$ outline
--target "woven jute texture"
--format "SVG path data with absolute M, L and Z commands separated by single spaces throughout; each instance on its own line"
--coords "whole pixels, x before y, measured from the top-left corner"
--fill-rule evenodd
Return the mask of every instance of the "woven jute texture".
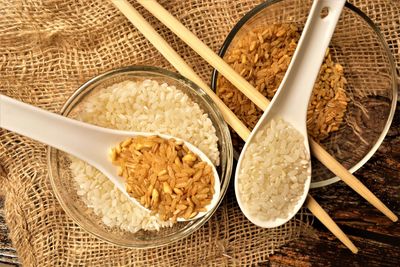
M 5 213 L 12 241 L 24 266 L 145 266 L 169 266 L 252 265 L 268 261 L 268 256 L 284 244 L 297 237 L 309 227 L 307 216 L 300 216 L 279 228 L 268 230 L 255 227 L 241 213 L 235 201 L 231 188 L 223 203 L 209 222 L 189 237 L 165 247 L 143 250 L 122 248 L 102 241 L 83 230 L 64 213 L 53 192 L 48 177 L 46 146 L 4 130 L 0 130 L 0 170 L 4 169 L 5 174 L 0 176 L 0 185 L 5 195 Z M 0 0 L 0 93 L 53 112 L 58 112 L 66 100 L 81 84 L 97 74 L 122 66 L 135 65 L 153 65 L 171 70 L 175 70 L 141 34 L 107 0 L 40 0 L 34 1 Z M 222 0 L 207 0 L 169 1 L 165 0 L 159 2 L 216 52 L 219 48 L 225 37 L 233 26 L 244 14 L 261 1 L 257 0 L 236 1 Z M 369 15 L 380 27 L 400 68 L 400 34 L 399 29 L 400 5 L 390 1 L 373 1 L 357 0 L 353 3 Z M 174 47 L 205 81 L 209 81 L 212 69 L 181 41 L 154 18 L 132 1 L 135 6 L 170 44 Z

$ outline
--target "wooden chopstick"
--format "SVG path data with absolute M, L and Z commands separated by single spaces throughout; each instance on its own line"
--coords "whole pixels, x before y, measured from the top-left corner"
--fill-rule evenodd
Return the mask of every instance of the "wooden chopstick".
M 262 110 L 267 108 L 269 101 L 249 83 L 229 66 L 223 59 L 216 54 L 205 44 L 191 32 L 165 9 L 155 0 L 136 0 L 138 2 L 179 37 L 205 60 L 216 69 L 228 80 Z M 398 220 L 397 216 L 381 201 L 362 183 L 327 152 L 316 142 L 309 138 L 311 150 L 314 156 L 330 170 L 339 177 L 349 186 L 358 193 L 371 204 L 394 222 Z
M 211 98 L 218 107 L 225 120 L 238 134 L 244 141 L 249 134 L 249 131 L 243 122 L 239 120 L 236 116 L 224 103 L 212 90 L 179 55 L 152 27 L 140 14 L 136 9 L 125 0 L 110 0 L 132 23 L 158 50 L 181 74 L 185 77 L 192 81 L 204 90 Z
M 354 253 L 358 253 L 358 249 L 355 246 L 347 236 L 337 225 L 332 219 L 326 212 L 317 202 L 311 195 L 308 195 L 306 201 L 307 206 L 308 208 L 313 214 L 318 213 L 320 217 L 317 218 L 320 219 L 318 220 L 326 222 L 324 224 L 342 243 Z
M 116 7 L 126 16 L 159 51 L 182 75 L 196 83 L 198 85 L 213 99 L 223 115 L 229 125 L 246 141 L 251 132 L 247 128 L 236 116 L 193 70 L 179 55 L 152 27 L 126 0 L 111 0 Z M 314 201 L 307 201 L 306 205 L 313 214 L 317 218 L 340 240 L 352 251 L 358 250 L 344 233 L 315 200 L 308 194 L 308 199 L 312 199 Z

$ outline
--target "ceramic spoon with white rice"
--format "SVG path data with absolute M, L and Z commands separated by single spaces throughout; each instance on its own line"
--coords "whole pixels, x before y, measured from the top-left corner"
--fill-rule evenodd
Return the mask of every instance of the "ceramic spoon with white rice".
M 273 99 L 253 130 L 240 155 L 235 174 L 235 191 L 239 206 L 247 218 L 256 225 L 267 228 L 276 227 L 285 223 L 297 213 L 303 204 L 308 194 L 311 178 L 311 164 L 306 122 L 308 103 L 325 54 L 346 0 L 314 0 L 312 7 L 296 50 L 286 73 Z
M 220 181 L 216 168 L 208 157 L 199 149 L 190 143 L 178 138 L 164 134 L 115 130 L 101 127 L 68 118 L 33 106 L 16 100 L 0 94 L 0 127 L 26 136 L 61 150 L 85 161 L 100 171 L 111 180 L 114 185 L 133 202 L 137 205 L 144 208 L 135 198 L 130 196 L 127 192 L 124 179 L 117 175 L 117 167 L 113 165 L 110 156 L 110 150 L 127 139 L 137 136 L 152 136 L 156 135 L 167 140 L 172 138 L 179 142 L 183 142 L 191 152 L 198 155 L 201 160 L 211 166 L 214 177 L 214 193 L 210 203 L 205 207 L 207 211 L 200 212 L 189 220 L 196 219 L 203 216 L 217 205 L 220 193 Z M 178 221 L 187 221 L 181 217 L 178 217 Z

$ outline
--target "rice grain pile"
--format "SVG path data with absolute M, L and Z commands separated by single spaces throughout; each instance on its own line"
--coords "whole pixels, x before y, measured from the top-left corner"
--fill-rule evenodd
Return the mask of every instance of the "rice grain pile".
M 239 196 L 244 209 L 249 211 L 251 215 L 265 221 L 269 221 L 278 218 L 287 218 L 303 194 L 306 180 L 311 175 L 309 166 L 310 158 L 304 147 L 304 139 L 302 135 L 288 123 L 281 119 L 269 121 L 254 137 L 254 139 L 245 152 L 240 168 L 238 179 L 238 186 Z
M 272 24 L 257 27 L 239 37 L 237 42 L 233 42 L 223 59 L 228 63 L 243 77 L 267 98 L 271 100 L 278 88 L 285 74 L 295 50 L 302 31 L 294 24 Z M 345 87 L 347 82 L 344 76 L 344 68 L 339 64 L 334 62 L 328 49 L 311 97 L 308 108 L 307 124 L 308 132 L 315 140 L 320 141 L 328 137 L 330 133 L 337 131 L 343 121 L 349 100 L 346 94 Z M 249 128 L 253 129 L 263 112 L 242 93 L 237 89 L 223 76 L 219 75 L 217 83 L 217 94 L 223 101 Z M 236 137 L 233 144 L 236 148 L 241 147 L 240 142 Z
M 92 95 L 83 103 L 79 111 L 74 114 L 76 119 L 104 127 L 125 130 L 153 132 L 172 135 L 190 142 L 203 151 L 215 165 L 219 165 L 218 137 L 209 117 L 186 94 L 174 87 L 151 80 L 145 80 L 141 82 L 127 81 L 115 84 Z M 159 217 L 135 205 L 113 185 L 111 181 L 96 169 L 85 162 L 71 156 L 70 170 L 76 182 L 78 194 L 82 199 L 97 215 L 102 217 L 103 222 L 110 227 L 119 227 L 125 230 L 133 232 L 141 230 L 157 230 L 161 227 L 171 226 L 173 222 L 167 221 L 163 222 Z
M 206 212 L 215 192 L 214 186 L 216 186 L 212 167 L 204 161 L 195 153 L 190 150 L 182 140 L 168 139 L 155 135 L 153 136 L 136 136 L 125 140 L 111 150 L 111 160 L 114 165 L 118 166 L 117 174 L 124 179 L 127 193 L 133 197 L 145 207 L 152 210 L 154 214 L 158 214 L 160 218 L 164 221 L 171 219 L 174 223 L 179 218 L 189 219 L 193 218 L 200 212 Z

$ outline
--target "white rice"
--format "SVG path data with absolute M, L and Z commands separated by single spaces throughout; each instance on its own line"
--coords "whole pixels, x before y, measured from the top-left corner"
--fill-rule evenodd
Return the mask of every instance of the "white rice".
M 151 80 L 146 80 L 142 82 L 125 81 L 111 86 L 102 90 L 98 93 L 89 97 L 77 114 L 76 119 L 104 127 L 126 130 L 151 132 L 169 134 L 187 140 L 199 148 L 212 160 L 215 165 L 219 165 L 219 155 L 216 132 L 209 117 L 186 94 L 174 87 Z M 104 223 L 111 227 L 116 226 L 128 231 L 135 232 L 141 229 L 148 230 L 157 230 L 161 227 L 171 226 L 171 222 L 164 222 L 131 202 L 101 173 L 97 169 L 78 159 L 70 157 L 72 161 L 70 168 L 77 185 L 77 192 L 88 207 L 92 208 L 97 215 L 101 216 Z
M 272 120 L 259 131 L 245 152 L 238 178 L 238 187 L 240 198 L 245 210 L 249 211 L 250 215 L 263 221 L 268 221 L 280 218 L 286 219 L 303 194 L 305 182 L 310 174 L 309 163 L 309 156 L 304 146 L 304 137 L 295 129 L 289 124 L 281 119 L 276 120 Z

